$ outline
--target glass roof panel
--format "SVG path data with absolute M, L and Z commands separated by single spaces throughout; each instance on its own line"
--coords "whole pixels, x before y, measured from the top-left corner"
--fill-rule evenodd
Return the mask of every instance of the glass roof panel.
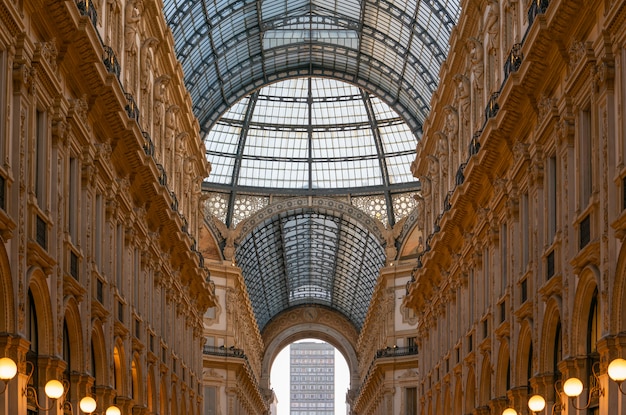
M 299 189 L 318 192 L 326 190 L 349 189 L 377 186 L 382 188 L 388 185 L 417 183 L 410 174 L 410 161 L 403 165 L 398 164 L 414 153 L 417 140 L 401 117 L 379 98 L 368 93 L 353 85 L 327 78 L 294 78 L 268 85 L 233 106 L 205 137 L 208 160 L 213 164 L 213 174 L 206 180 L 208 187 L 212 183 L 225 184 L 225 177 L 234 176 L 231 186 L 262 189 L 263 192 L 276 192 L 282 189 Z M 381 162 L 386 159 L 392 160 L 393 181 L 388 178 Z M 226 159 L 228 166 L 217 166 Z
M 329 306 L 343 313 L 358 329 L 362 326 L 379 271 L 384 262 L 384 252 L 378 241 L 366 230 L 353 220 L 338 216 L 330 212 L 317 212 L 305 210 L 296 210 L 281 214 L 262 223 L 241 242 L 236 254 L 237 263 L 241 267 L 259 326 L 260 330 L 275 316 L 287 307 L 300 304 L 317 304 Z
M 419 188 L 419 182 L 411 176 L 410 167 L 442 65 L 448 52 L 450 34 L 460 15 L 460 0 L 195 0 L 164 0 L 163 8 L 199 124 L 212 171 L 203 188 L 218 195 L 206 207 L 231 228 L 277 198 L 298 195 L 350 196 L 351 204 L 386 225 L 395 223 L 412 209 L 411 197 Z M 379 269 L 384 262 L 384 247 L 360 225 L 338 214 L 292 210 L 267 220 L 244 238 L 235 256 L 242 269 L 260 327 L 289 305 L 313 303 L 327 305 L 345 314 L 358 328 L 362 325 Z
M 165 19 L 172 31 L 178 58 L 182 64 L 195 111 L 203 131 L 207 133 L 220 117 L 221 113 L 247 94 L 273 81 L 289 76 L 311 76 L 315 73 L 333 76 L 345 74 L 345 79 L 359 83 L 388 102 L 394 102 L 397 111 L 403 115 L 414 134 L 418 135 L 429 108 L 430 98 L 438 80 L 439 69 L 446 55 L 450 33 L 458 18 L 460 10 L 459 0 L 424 0 L 420 1 L 380 0 L 262 0 L 201 0 L 190 2 L 179 0 L 164 0 Z
M 238 184 L 241 186 L 255 187 L 260 188 L 264 187 L 268 188 L 306 189 L 308 186 L 308 166 L 306 162 L 298 162 L 276 161 L 261 159 L 251 159 L 247 158 L 241 160 L 241 170 L 238 179 Z

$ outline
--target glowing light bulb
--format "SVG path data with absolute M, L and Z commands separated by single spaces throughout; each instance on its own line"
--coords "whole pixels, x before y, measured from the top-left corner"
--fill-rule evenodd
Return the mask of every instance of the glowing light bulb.
M 566 395 L 571 398 L 579 396 L 583 390 L 583 382 L 574 377 L 567 380 L 563 385 L 563 390 Z
M 60 381 L 56 380 L 51 380 L 46 383 L 44 388 L 45 394 L 51 399 L 59 399 L 64 393 L 64 386 Z
M 120 409 L 115 406 L 110 406 L 106 411 L 105 415 L 121 415 L 121 413 Z
M 5 357 L 0 359 L 0 380 L 7 381 L 11 379 L 16 375 L 17 371 L 17 366 L 15 362 L 9 358 Z
M 81 411 L 90 414 L 96 410 L 97 404 L 94 398 L 88 396 L 83 398 L 82 398 L 79 404 Z
M 626 380 L 626 359 L 617 358 L 610 363 L 608 367 L 608 373 L 610 378 L 615 382 L 620 383 Z
M 530 410 L 534 412 L 538 412 L 542 411 L 545 407 L 546 403 L 544 398 L 542 396 L 538 395 L 534 395 L 529 399 L 528 404 L 528 406 Z

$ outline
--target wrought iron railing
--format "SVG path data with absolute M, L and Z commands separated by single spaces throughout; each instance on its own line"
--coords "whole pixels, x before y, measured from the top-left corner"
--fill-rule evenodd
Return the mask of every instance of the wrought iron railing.
M 499 105 L 497 101 L 499 97 L 500 93 L 499 92 L 495 92 L 493 93 L 492 93 L 485 109 L 485 121 L 496 116 L 499 110 Z
M 522 45 L 521 43 L 517 43 L 513 45 L 510 51 L 504 66 L 504 75 L 505 81 L 511 73 L 518 71 L 521 65 L 523 60 Z
M 530 27 L 534 21 L 537 15 L 545 13 L 549 5 L 549 0 L 533 0 L 530 7 L 528 11 L 528 26 Z
M 160 164 L 157 163 L 157 168 L 159 172 L 159 181 L 160 185 L 165 186 L 167 186 L 167 174 L 164 167 Z
M 108 72 L 117 75 L 115 76 L 119 79 L 121 72 L 121 67 L 118 59 L 113 48 L 105 44 L 103 47 L 104 50 L 103 55 L 103 62 Z
M 146 132 L 142 132 L 145 141 L 144 146 L 144 151 L 146 155 L 150 156 L 154 156 L 155 154 L 155 147 L 153 142 L 151 139 L 150 135 Z
M 92 1 L 93 0 L 77 0 L 76 4 L 81 14 L 88 17 L 92 23 L 92 24 L 96 28 L 98 19 L 97 11 Z
M 482 131 L 477 131 L 473 136 L 470 142 L 469 147 L 469 155 L 472 156 L 478 153 L 480 149 L 480 144 L 479 140 L 480 136 L 482 133 Z
M 127 102 L 125 108 L 127 114 L 129 118 L 134 119 L 138 122 L 139 120 L 139 110 L 132 94 L 125 92 L 124 91 L 124 95 L 125 97 Z
M 459 167 L 456 173 L 455 180 L 455 184 L 458 186 L 463 184 L 465 179 L 464 172 L 465 167 L 467 166 L 467 162 L 463 162 Z
M 452 190 L 448 191 L 446 196 L 444 200 L 444 212 L 450 210 L 452 206 L 451 203 L 451 199 L 453 195 L 454 191 L 455 190 Z
M 407 356 L 412 355 L 418 355 L 418 350 L 417 346 L 409 346 L 407 347 L 386 347 L 388 348 L 378 350 L 376 354 L 376 358 L 395 357 Z
M 179 207 L 179 203 L 175 192 L 171 191 L 170 192 L 170 197 L 172 198 L 172 202 L 170 206 L 170 207 L 174 212 L 178 212 Z
M 221 346 L 212 346 L 205 345 L 203 348 L 203 354 L 217 356 L 230 357 L 247 358 L 243 350 L 233 346 L 229 347 Z

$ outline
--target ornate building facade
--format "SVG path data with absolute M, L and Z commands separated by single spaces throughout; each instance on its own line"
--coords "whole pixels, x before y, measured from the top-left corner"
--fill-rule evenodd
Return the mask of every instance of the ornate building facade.
M 161 11 L 152 3 L 26 1 L 1 1 L 0 7 L 0 178 L 2 243 L 0 253 L 0 355 L 17 363 L 17 374 L 2 387 L 0 414 L 78 413 L 82 397 L 94 397 L 98 414 L 115 405 L 123 414 L 174 413 L 201 414 L 203 315 L 216 301 L 213 286 L 196 244 L 203 218 L 194 207 L 199 203 L 201 179 L 211 170 L 200 148 L 198 124 L 190 114 L 189 97 L 180 83 L 180 68 L 170 54 L 171 46 Z M 61 380 L 65 390 L 59 399 L 49 399 L 43 387 L 51 380 Z
M 286 2 L 232 2 L 0 0 L 0 303 L 0 356 L 16 363 L 16 373 L 0 383 L 0 414 L 78 414 L 82 397 L 94 397 L 98 414 L 113 405 L 124 415 L 268 414 L 276 400 L 270 382 L 271 363 L 282 348 L 299 339 L 315 337 L 329 342 L 345 356 L 351 375 L 346 401 L 352 414 L 477 414 L 526 413 L 528 397 L 539 394 L 548 404 L 536 413 L 578 413 L 577 406 L 596 414 L 626 413 L 626 399 L 608 373 L 609 362 L 626 356 L 626 252 L 622 242 L 626 232 L 626 2 L 605 0 L 485 0 L 402 2 L 388 1 L 304 2 L 288 12 Z M 244 143 L 220 153 L 230 135 L 248 143 L 269 130 L 289 143 L 303 135 L 311 144 L 321 130 L 342 143 L 362 142 L 371 133 L 373 152 L 362 159 L 356 144 L 319 156 L 300 159 L 253 154 L 246 161 Z M 309 166 L 305 187 L 279 169 L 287 186 L 264 193 L 249 182 L 271 180 L 258 165 L 246 182 L 229 185 L 224 177 L 236 179 L 250 159 Z M 267 102 L 281 102 L 307 111 L 308 125 L 254 123 L 255 111 Z M 362 113 L 352 103 L 349 122 L 328 111 L 311 125 L 319 102 L 359 102 Z M 583 396 L 570 400 L 563 393 L 563 382 L 574 375 L 583 381 Z M 301 80 L 300 97 L 262 88 L 293 79 Z M 319 180 L 330 188 L 323 192 L 313 182 L 317 162 L 338 176 Z M 381 167 L 379 186 L 356 161 L 375 160 Z M 62 395 L 49 399 L 44 386 L 52 379 L 62 381 Z M 207 156 L 232 160 L 233 172 L 207 162 Z M 296 24 L 324 25 L 324 31 L 303 33 Z M 410 151 L 382 152 L 409 143 Z
M 500 414 L 507 408 L 526 414 L 528 398 L 538 394 L 548 403 L 535 413 L 568 413 L 621 414 L 626 412 L 624 396 L 606 372 L 610 362 L 625 356 L 624 297 L 624 191 L 626 72 L 626 8 L 622 1 L 493 1 L 477 2 L 462 15 L 455 30 L 449 55 L 412 171 L 424 185 L 426 249 L 418 261 L 403 305 L 415 310 L 418 320 L 420 414 Z M 564 394 L 564 382 L 573 376 L 583 381 L 583 396 L 571 400 Z M 439 152 L 441 142 L 450 144 L 446 151 Z

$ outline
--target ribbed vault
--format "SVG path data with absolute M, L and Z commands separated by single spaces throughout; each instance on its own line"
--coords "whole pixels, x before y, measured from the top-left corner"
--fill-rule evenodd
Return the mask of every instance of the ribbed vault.
M 302 305 L 316 304 L 329 307 L 342 313 L 357 329 L 361 327 L 375 286 L 379 270 L 384 264 L 384 251 L 378 239 L 351 217 L 339 215 L 335 212 L 306 208 L 284 212 L 269 219 L 258 226 L 243 239 L 236 253 L 237 263 L 241 268 L 251 301 L 254 306 L 260 330 L 275 316 L 284 310 Z

